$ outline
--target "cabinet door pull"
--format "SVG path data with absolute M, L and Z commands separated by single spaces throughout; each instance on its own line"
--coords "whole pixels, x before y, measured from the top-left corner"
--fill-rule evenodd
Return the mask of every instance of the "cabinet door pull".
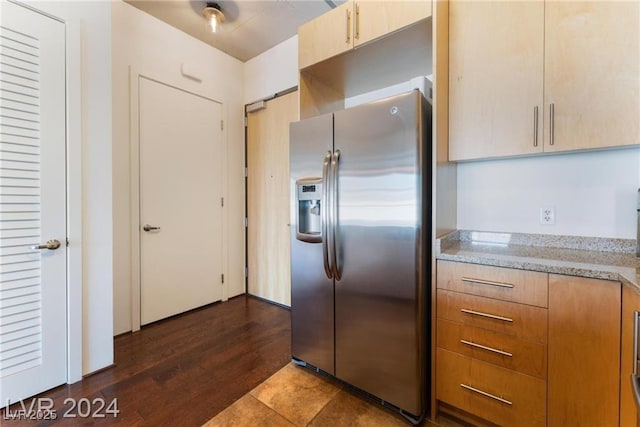
M 555 131 L 554 116 L 554 103 L 551 103 L 550 106 L 550 145 L 554 145 L 554 135 Z
M 461 312 L 468 314 L 469 314 L 482 317 L 489 318 L 506 322 L 513 322 L 513 319 L 501 316 L 485 313 L 472 310 L 468 309 L 461 309 Z
M 533 146 L 536 147 L 538 146 L 538 106 L 534 106 L 534 137 Z
M 513 284 L 492 281 L 472 278 L 464 277 L 460 279 L 465 282 L 480 284 L 499 287 L 508 288 L 514 288 Z
M 479 394 L 484 396 L 495 400 L 508 405 L 511 406 L 514 404 L 510 401 L 494 395 L 475 388 L 465 384 L 460 383 L 462 384 L 459 385 L 463 388 Z
M 355 40 L 359 40 L 359 31 L 360 21 L 359 16 L 360 18 L 359 9 L 359 4 L 356 3 L 355 8 L 355 27 L 354 36 Z
M 460 340 L 460 343 L 473 347 L 481 349 L 492 352 L 509 357 L 513 357 L 513 354 L 505 351 L 500 350 L 490 347 L 475 343 L 470 341 L 464 340 Z
M 346 26 L 346 36 L 345 43 L 350 43 L 350 17 L 351 17 L 349 9 L 346 9 L 345 12 L 346 18 L 345 16 Z

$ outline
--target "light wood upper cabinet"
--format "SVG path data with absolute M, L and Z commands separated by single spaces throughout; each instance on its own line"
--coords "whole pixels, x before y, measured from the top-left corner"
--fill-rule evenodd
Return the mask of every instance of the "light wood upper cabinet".
M 640 144 L 640 12 L 640 3 L 635 1 L 583 1 L 472 2 L 461 0 L 452 0 L 450 10 L 450 160 L 463 160 L 531 154 L 535 153 L 600 148 Z
M 431 15 L 431 0 L 418 1 L 396 0 L 363 0 L 355 2 L 350 0 L 315 19 L 304 24 L 298 28 L 299 58 L 299 69 L 303 69 L 327 59 L 331 58 L 427 18 Z
M 361 0 L 354 3 L 354 47 L 364 44 L 426 18 L 431 17 L 431 1 L 423 1 L 389 0 L 384 1 L 376 0 Z
M 587 1 L 583 2 L 547 1 L 545 5 L 545 112 L 549 120 L 545 120 L 545 151 L 560 151 L 640 144 L 640 1 Z M 554 118 L 550 119 L 550 104 L 554 105 Z
M 450 160 L 460 160 L 537 153 L 542 152 L 543 62 L 544 2 L 471 2 L 463 0 L 452 0 L 450 6 L 450 61 L 449 70 L 450 92 Z M 538 112 L 537 122 L 535 110 L 537 106 Z
M 299 50 L 298 54 L 299 62 L 299 70 L 328 58 L 335 56 L 353 48 L 353 3 L 349 1 L 312 20 L 299 27 L 298 31 L 299 41 Z

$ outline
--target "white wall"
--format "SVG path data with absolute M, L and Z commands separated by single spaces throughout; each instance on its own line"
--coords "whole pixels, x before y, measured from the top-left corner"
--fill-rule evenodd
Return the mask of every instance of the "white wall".
M 616 150 L 587 152 L 526 158 L 458 163 L 458 228 L 471 230 L 572 235 L 636 239 L 636 198 L 640 180 L 640 148 L 628 148 Z M 555 207 L 555 225 L 539 225 L 539 208 L 548 206 Z
M 296 35 L 248 61 L 244 65 L 244 103 L 248 104 L 258 100 L 272 96 L 276 93 L 293 87 L 298 85 L 298 36 Z
M 117 1 L 112 3 L 113 37 L 113 167 L 116 172 L 113 177 L 114 241 L 114 296 L 115 308 L 114 329 L 115 335 L 131 330 L 131 251 L 129 126 L 129 66 L 133 66 L 137 71 L 165 82 L 179 84 L 182 88 L 222 102 L 226 136 L 227 151 L 224 163 L 227 171 L 225 178 L 225 203 L 228 239 L 227 252 L 224 256 L 223 265 L 225 277 L 225 298 L 244 293 L 244 143 L 243 112 L 243 63 L 123 2 Z M 181 63 L 186 63 L 202 75 L 202 83 L 181 76 Z
M 44 2 L 28 2 L 34 7 L 65 21 L 69 30 L 77 31 L 81 40 L 71 42 L 79 44 L 79 51 L 68 46 L 68 52 L 80 58 L 70 58 L 70 62 L 81 67 L 80 79 L 69 90 L 80 97 L 81 154 L 82 170 L 81 177 L 82 193 L 82 235 L 81 239 L 83 255 L 82 264 L 82 373 L 86 374 L 109 365 L 113 363 L 112 252 L 113 247 L 112 226 L 112 208 L 111 193 L 112 164 L 111 149 L 111 10 L 109 2 L 95 2 L 48 1 Z M 79 244 L 72 238 L 70 242 L 71 246 Z M 71 307 L 72 312 L 77 312 L 78 307 Z

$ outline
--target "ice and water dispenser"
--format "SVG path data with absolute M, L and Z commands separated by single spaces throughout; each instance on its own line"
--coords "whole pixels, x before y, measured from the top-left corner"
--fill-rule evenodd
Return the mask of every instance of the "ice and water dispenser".
M 296 181 L 296 207 L 297 223 L 296 238 L 301 241 L 312 243 L 322 243 L 321 220 L 322 178 L 304 178 Z

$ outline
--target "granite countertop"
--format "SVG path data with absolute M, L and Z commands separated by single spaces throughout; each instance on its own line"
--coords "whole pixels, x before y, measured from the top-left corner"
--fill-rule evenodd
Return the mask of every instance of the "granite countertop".
M 483 232 L 457 230 L 436 240 L 436 259 L 512 268 L 609 280 L 620 281 L 640 294 L 640 259 L 636 255 L 636 240 L 528 234 Z

